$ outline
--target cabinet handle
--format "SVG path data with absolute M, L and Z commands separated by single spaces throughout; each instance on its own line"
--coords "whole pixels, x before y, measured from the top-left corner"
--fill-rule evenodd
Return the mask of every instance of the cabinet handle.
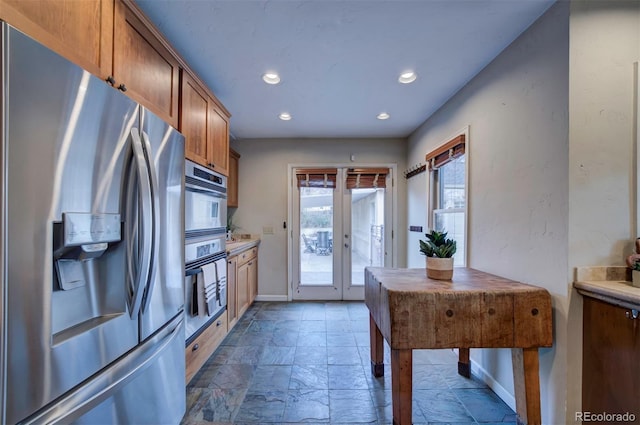
M 217 321 L 216 326 L 218 327 L 222 325 L 221 321 Z
M 195 351 L 199 349 L 199 344 L 197 343 L 192 347 L 192 351 Z
M 124 84 L 120 84 L 118 87 L 118 89 L 122 91 L 122 92 L 126 92 L 127 90 L 126 86 Z
M 116 85 L 115 84 L 115 78 L 114 80 L 113 76 L 109 76 L 104 80 L 112 86 Z
M 251 265 L 253 264 L 253 263 L 252 261 L 247 264 Z

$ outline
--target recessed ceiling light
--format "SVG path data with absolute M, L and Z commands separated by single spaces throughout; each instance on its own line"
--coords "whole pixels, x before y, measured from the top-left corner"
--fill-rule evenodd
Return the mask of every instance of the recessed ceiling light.
M 279 117 L 280 119 L 286 121 L 291 120 L 292 118 L 291 114 L 287 113 L 288 112 L 284 112 L 279 115 Z
M 383 112 L 377 115 L 377 119 L 381 120 L 385 120 L 391 117 L 390 116 L 388 113 L 384 112 Z
M 403 73 L 399 75 L 398 81 L 403 84 L 406 84 L 411 83 L 416 80 L 417 76 L 418 75 L 414 72 L 412 71 L 408 71 Z
M 265 73 L 262 77 L 262 78 L 265 83 L 274 85 L 279 83 L 280 81 L 280 77 L 277 73 L 273 73 L 271 72 L 269 73 Z

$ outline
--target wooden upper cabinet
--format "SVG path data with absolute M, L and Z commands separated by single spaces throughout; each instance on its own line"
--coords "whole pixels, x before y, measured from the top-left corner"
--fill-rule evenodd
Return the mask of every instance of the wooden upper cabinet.
M 0 19 L 8 23 L 64 57 L 92 73 L 104 78 L 111 73 L 112 65 L 114 0 L 84 0 L 80 1 L 42 0 L 36 1 L 14 0 L 0 0 Z
M 180 120 L 179 130 L 185 137 L 185 157 L 197 163 L 224 175 L 228 175 L 229 163 L 229 114 L 192 74 L 183 69 L 181 73 Z
M 113 77 L 115 81 L 114 86 L 126 91 L 127 95 L 147 107 L 174 127 L 178 128 L 179 63 L 150 22 L 143 22 L 143 16 L 140 11 L 134 11 L 133 6 L 124 4 L 121 0 L 117 0 L 115 4 L 113 44 Z
M 208 118 L 209 110 L 209 98 L 206 92 L 198 85 L 190 74 L 182 69 L 181 78 L 181 87 L 180 118 L 179 129 L 185 138 L 185 157 L 190 160 L 205 166 L 208 166 L 210 159 L 209 145 L 208 141 L 209 137 L 209 122 Z
M 212 98 L 210 100 L 210 113 L 209 117 L 211 146 L 211 163 L 214 170 L 228 176 L 229 160 L 229 118 Z
M 229 172 L 227 182 L 227 207 L 238 207 L 239 201 L 238 183 L 239 169 L 239 162 L 240 154 L 230 148 L 229 153 L 230 153 L 229 160 Z

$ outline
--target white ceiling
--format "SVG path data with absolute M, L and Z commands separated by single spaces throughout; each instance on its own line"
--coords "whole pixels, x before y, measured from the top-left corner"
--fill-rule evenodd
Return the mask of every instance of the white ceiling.
M 406 137 L 462 87 L 544 12 L 555 0 L 307 0 L 135 0 L 139 6 L 232 114 L 231 131 L 235 138 L 380 137 Z M 404 85 L 397 82 L 398 75 L 405 70 L 415 70 L 419 78 L 412 84 Z M 281 74 L 282 82 L 275 86 L 266 85 L 260 78 L 268 70 Z M 278 120 L 278 114 L 285 111 L 294 117 L 289 121 Z M 384 111 L 392 117 L 384 121 L 376 119 L 377 114 Z

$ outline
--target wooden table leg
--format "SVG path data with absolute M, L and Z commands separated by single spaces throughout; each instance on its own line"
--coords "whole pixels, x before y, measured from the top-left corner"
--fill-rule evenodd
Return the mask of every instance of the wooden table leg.
M 370 313 L 370 341 L 371 371 L 374 377 L 380 377 L 384 375 L 384 340 L 379 328 L 374 320 L 372 315 Z
M 512 358 L 514 377 L 514 386 L 516 402 L 517 418 L 519 424 L 530 425 L 536 425 L 541 424 L 540 393 L 538 348 L 512 348 Z
M 412 349 L 407 349 L 399 350 L 395 349 L 391 349 L 392 385 L 393 425 L 412 425 Z
M 470 348 L 459 348 L 458 374 L 467 378 L 470 378 L 471 374 L 470 373 Z

